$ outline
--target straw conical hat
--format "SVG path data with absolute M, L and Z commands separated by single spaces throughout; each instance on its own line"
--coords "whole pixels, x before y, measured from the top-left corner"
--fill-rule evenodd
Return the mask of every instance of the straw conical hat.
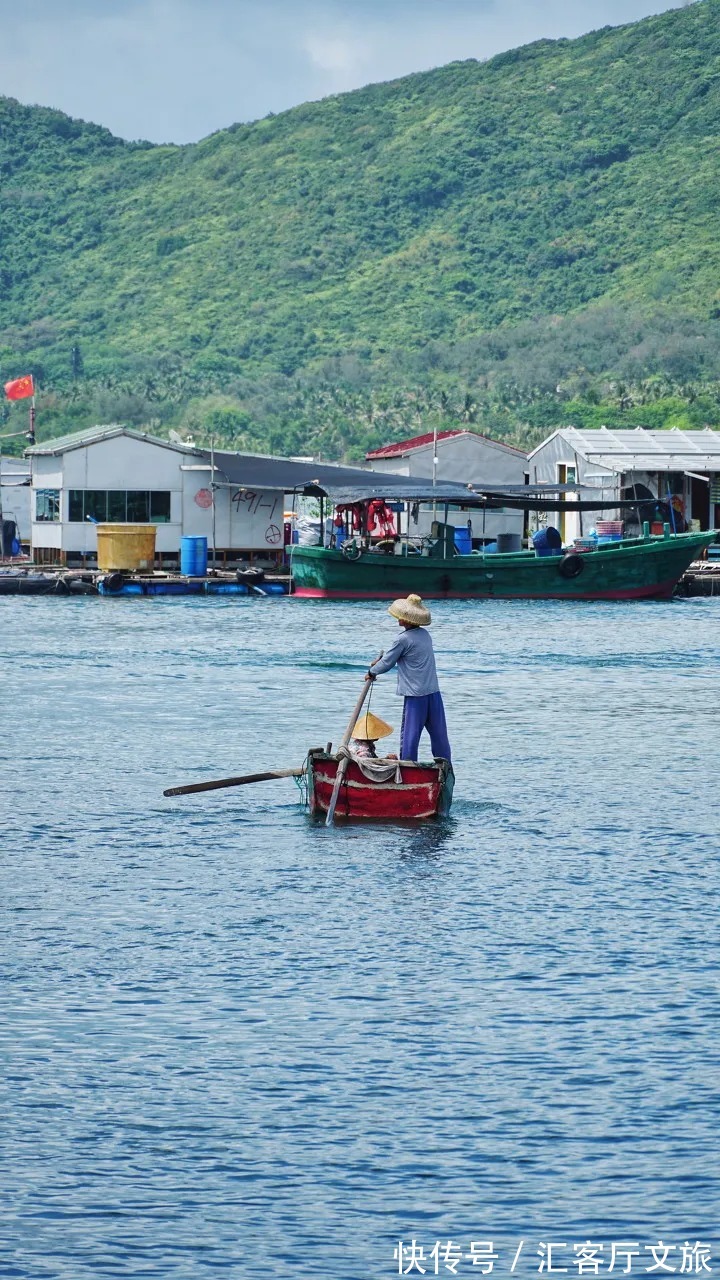
M 380 718 L 371 713 L 366 713 L 359 718 L 354 727 L 353 734 L 354 739 L 369 740 L 374 740 L 388 736 L 393 733 L 393 728 Z
M 388 613 L 398 620 L 414 626 L 426 626 L 431 624 L 431 613 L 424 605 L 419 595 L 411 594 L 405 599 L 395 600 L 388 609 Z

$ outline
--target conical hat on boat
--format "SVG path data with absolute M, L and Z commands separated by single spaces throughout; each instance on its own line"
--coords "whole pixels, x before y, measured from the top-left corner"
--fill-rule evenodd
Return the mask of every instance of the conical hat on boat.
M 395 600 L 388 609 L 388 613 L 399 621 L 405 622 L 414 626 L 428 626 L 431 622 L 431 613 L 424 605 L 420 597 L 414 593 L 403 599 Z
M 363 740 L 375 740 L 392 734 L 393 728 L 380 718 L 369 712 L 360 717 L 356 723 L 353 732 L 353 738 Z

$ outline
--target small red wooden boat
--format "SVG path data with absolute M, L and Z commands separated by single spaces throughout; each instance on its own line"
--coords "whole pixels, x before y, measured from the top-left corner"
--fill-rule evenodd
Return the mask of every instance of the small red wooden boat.
M 399 762 L 396 769 L 402 781 L 397 781 L 394 774 L 388 781 L 380 782 L 369 779 L 355 760 L 350 758 L 340 786 L 335 813 L 335 817 L 382 821 L 427 819 L 446 815 L 450 810 L 454 781 L 452 766 L 448 761 L 440 760 L 430 763 Z M 320 750 L 311 750 L 306 763 L 309 808 L 312 815 L 327 814 L 338 770 L 343 757 Z

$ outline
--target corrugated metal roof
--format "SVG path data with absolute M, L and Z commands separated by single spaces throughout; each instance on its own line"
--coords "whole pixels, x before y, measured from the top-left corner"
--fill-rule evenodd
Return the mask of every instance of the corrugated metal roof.
M 402 455 L 432 443 L 435 437 L 438 443 L 450 438 L 465 435 L 486 441 L 498 447 L 525 458 L 524 452 L 503 442 L 466 428 L 456 428 L 438 432 L 436 437 L 433 432 L 423 434 L 370 451 L 365 456 L 368 461 Z
M 370 460 L 395 456 L 399 456 L 405 453 L 432 443 L 435 438 L 434 433 L 430 432 L 398 442 L 384 446 L 366 453 L 366 460 Z M 437 437 L 438 442 L 464 433 L 462 429 L 450 429 L 438 432 Z
M 678 428 L 663 430 L 650 430 L 640 427 L 632 429 L 610 429 L 606 427 L 583 429 L 565 426 L 548 438 L 560 437 L 568 443 L 572 450 L 587 461 L 600 464 L 612 471 L 720 471 L 720 432 L 708 427 L 698 430 L 685 431 Z M 549 441 L 545 441 L 528 456 L 532 459 Z
M 101 441 L 119 436 L 127 436 L 181 452 L 194 453 L 199 452 L 192 446 L 187 446 L 156 437 L 146 432 L 119 424 L 106 424 L 95 426 L 76 432 L 42 441 L 26 449 L 25 454 L 29 456 L 48 455 L 55 455 Z

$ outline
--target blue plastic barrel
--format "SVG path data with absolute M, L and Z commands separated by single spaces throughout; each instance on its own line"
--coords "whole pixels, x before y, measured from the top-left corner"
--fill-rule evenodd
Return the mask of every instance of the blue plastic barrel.
M 195 572 L 196 576 L 206 576 L 208 565 L 208 542 L 207 537 L 196 537 Z
M 180 566 L 182 575 L 190 577 L 197 576 L 205 576 L 207 572 L 208 550 L 207 537 L 193 537 L 183 536 L 180 542 Z
M 559 531 L 551 525 L 546 528 L 539 530 L 531 536 L 536 555 L 541 556 L 550 556 L 562 554 L 562 540 Z
M 457 553 L 463 555 L 470 554 L 472 550 L 472 539 L 469 531 L 465 526 L 455 527 L 454 534 L 454 542 Z

